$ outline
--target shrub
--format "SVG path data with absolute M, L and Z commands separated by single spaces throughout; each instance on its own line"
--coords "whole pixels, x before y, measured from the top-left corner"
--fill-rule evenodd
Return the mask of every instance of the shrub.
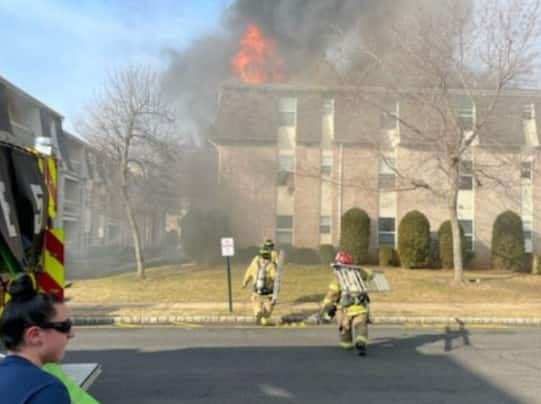
M 223 237 L 230 237 L 231 235 L 227 216 L 222 212 L 214 210 L 205 213 L 198 211 L 191 211 L 184 216 L 181 221 L 181 239 L 183 248 L 187 255 L 198 262 L 205 263 L 210 263 L 219 261 L 221 253 L 220 248 L 220 239 Z
M 305 248 L 298 248 L 295 254 L 295 258 L 294 262 L 297 264 L 306 265 L 314 265 L 320 263 L 320 259 L 318 254 L 315 249 Z
M 524 239 L 522 223 L 520 216 L 509 210 L 502 213 L 497 217 L 493 227 L 492 242 L 492 267 L 498 269 L 507 269 L 517 271 L 524 269 L 524 256 L 525 252 L 524 245 Z
M 438 269 L 442 268 L 442 265 L 441 260 L 439 254 L 439 241 L 438 239 L 431 236 L 430 245 L 429 260 L 428 267 L 434 269 Z
M 415 210 L 406 214 L 400 222 L 398 232 L 398 247 L 400 259 L 402 266 L 406 268 L 420 268 L 425 267 L 429 264 L 430 250 L 430 226 L 427 218 L 420 212 Z
M 343 214 L 341 220 L 340 250 L 345 251 L 352 255 L 354 264 L 360 264 L 368 261 L 368 250 L 370 238 L 370 219 L 366 212 L 358 208 L 352 208 Z
M 442 223 L 438 231 L 439 256 L 441 264 L 444 268 L 454 268 L 453 243 L 452 230 L 451 226 L 451 222 L 449 220 Z M 461 237 L 461 246 L 463 259 L 463 263 L 467 263 L 467 256 L 465 248 L 465 241 L 463 228 L 459 225 Z
M 336 254 L 336 250 L 334 246 L 330 244 L 324 244 L 320 246 L 319 251 L 319 255 L 321 264 L 326 265 L 328 265 L 333 261 Z
M 397 264 L 397 256 L 396 252 L 392 247 L 388 246 L 383 246 L 379 248 L 378 253 L 378 261 L 380 266 L 396 266 Z

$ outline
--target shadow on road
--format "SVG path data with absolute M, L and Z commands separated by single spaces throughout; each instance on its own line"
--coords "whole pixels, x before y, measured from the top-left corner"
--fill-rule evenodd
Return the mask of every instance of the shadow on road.
M 190 347 L 168 351 L 145 352 L 136 350 L 82 351 L 70 351 L 66 361 L 98 361 L 102 363 L 104 371 L 90 391 L 105 403 L 154 403 L 158 404 L 173 403 L 330 403 L 334 404 L 359 402 L 374 403 L 456 403 L 460 402 L 479 403 L 520 403 L 517 398 L 461 365 L 454 357 L 455 350 L 463 350 L 470 346 L 470 337 L 467 329 L 452 330 L 448 328 L 444 332 L 402 337 L 377 339 L 370 345 L 368 357 L 361 357 L 333 346 Z M 419 349 L 428 344 L 436 344 L 435 352 L 428 354 Z

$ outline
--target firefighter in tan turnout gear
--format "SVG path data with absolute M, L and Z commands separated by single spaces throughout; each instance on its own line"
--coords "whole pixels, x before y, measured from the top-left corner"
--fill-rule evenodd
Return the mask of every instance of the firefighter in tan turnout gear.
M 343 348 L 349 350 L 355 348 L 361 356 L 366 355 L 368 339 L 368 319 L 369 313 L 368 309 L 369 299 L 367 292 L 351 288 L 343 284 L 345 276 L 336 270 L 341 266 L 352 266 L 352 256 L 344 252 L 339 252 L 336 256 L 332 266 L 335 272 L 334 278 L 329 285 L 327 293 L 322 303 L 322 308 L 320 314 L 323 319 L 331 319 L 336 316 L 336 320 L 339 328 L 339 345 Z M 372 279 L 373 273 L 368 270 L 364 269 L 358 272 L 364 282 Z
M 276 266 L 278 265 L 279 257 L 279 256 L 276 250 L 275 251 L 275 246 L 273 240 L 271 239 L 266 239 L 263 245 L 264 250 L 265 249 L 269 249 L 271 252 L 271 258 L 273 262 L 274 262 Z
M 251 281 L 253 288 L 251 299 L 257 324 L 265 325 L 269 325 L 270 316 L 274 307 L 273 296 L 273 291 L 276 274 L 276 263 L 272 258 L 272 251 L 268 248 L 262 247 L 258 255 L 252 261 L 246 271 L 242 285 L 244 289 Z

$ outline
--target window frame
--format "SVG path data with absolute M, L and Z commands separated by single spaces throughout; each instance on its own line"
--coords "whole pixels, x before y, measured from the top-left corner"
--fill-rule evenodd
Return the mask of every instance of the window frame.
M 320 235 L 324 235 L 331 234 L 331 229 L 332 224 L 331 221 L 331 217 L 326 215 L 321 215 L 320 218 Z M 327 231 L 323 231 L 324 227 Z M 328 219 L 329 220 L 324 220 L 324 219 Z
M 473 174 L 473 160 L 461 160 L 459 164 L 460 164 L 459 169 L 459 190 L 468 191 L 473 191 L 474 187 Z M 470 167 L 464 168 L 465 163 L 471 166 Z
M 472 219 L 459 219 L 459 225 L 461 226 L 464 233 L 464 238 L 466 242 L 466 245 L 464 246 L 464 250 L 469 252 L 473 252 L 474 250 L 474 224 Z M 465 222 L 469 222 L 470 231 L 466 233 L 466 227 L 464 224 Z
M 279 100 L 279 119 L 278 123 L 279 127 L 289 127 L 293 128 L 297 126 L 297 98 L 291 97 L 284 97 Z
M 279 244 L 293 244 L 294 226 L 294 219 L 293 215 L 276 215 L 275 235 L 276 243 Z M 289 218 L 290 223 L 290 227 L 280 226 L 284 223 L 279 224 L 280 218 Z M 289 241 L 283 241 L 282 235 L 288 235 Z
M 377 237 L 378 247 L 389 246 L 395 248 L 396 246 L 396 217 L 390 217 L 384 216 L 386 217 L 378 217 L 377 226 Z M 392 224 L 393 230 L 387 230 L 388 228 L 387 226 L 383 226 L 383 231 L 382 228 L 382 220 L 392 220 Z M 382 236 L 392 236 L 392 244 L 387 242 L 382 242 Z
M 322 176 L 326 177 L 330 177 L 332 174 L 333 165 L 334 161 L 333 160 L 333 156 L 327 156 L 323 155 L 321 158 L 320 172 Z

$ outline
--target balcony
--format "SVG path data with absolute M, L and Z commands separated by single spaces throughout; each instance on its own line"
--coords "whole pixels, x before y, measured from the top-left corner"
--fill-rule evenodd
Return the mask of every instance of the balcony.
M 33 146 L 35 137 L 33 131 L 29 128 L 18 123 L 12 120 L 11 124 L 13 131 L 14 136 L 18 139 L 18 141 L 28 146 Z
M 69 199 L 65 198 L 63 202 L 63 212 L 64 216 L 68 216 L 79 219 L 81 215 L 81 202 L 73 199 Z
M 83 166 L 81 161 L 79 160 L 73 159 L 69 159 L 70 167 L 70 168 L 69 172 L 74 175 L 78 177 L 82 177 L 83 171 L 82 173 L 82 168 Z

